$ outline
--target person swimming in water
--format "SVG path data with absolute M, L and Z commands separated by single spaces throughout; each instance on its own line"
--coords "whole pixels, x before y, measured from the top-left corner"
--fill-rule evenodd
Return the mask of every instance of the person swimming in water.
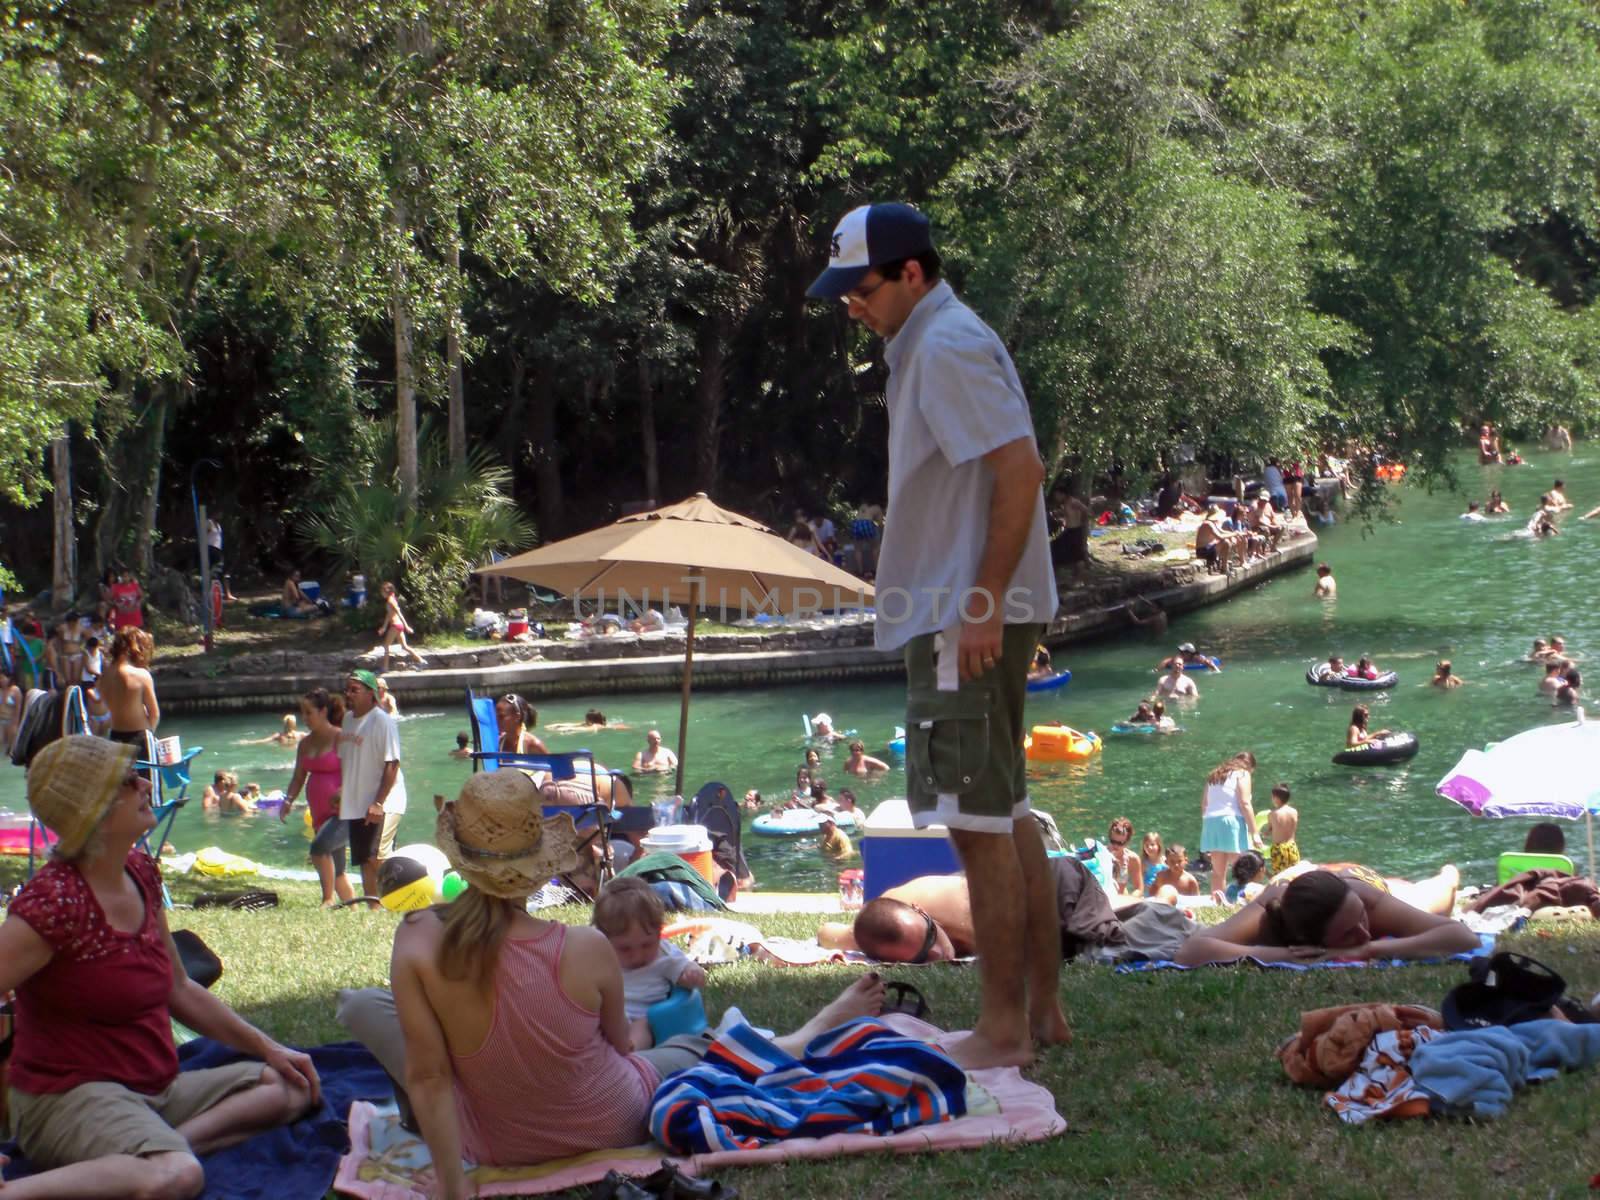
M 1511 513 L 1510 506 L 1503 500 L 1500 490 L 1492 490 L 1483 510 L 1489 515 L 1503 515 Z
M 1452 663 L 1448 660 L 1442 660 L 1437 664 L 1435 676 L 1429 681 L 1432 687 L 1449 690 L 1463 686 L 1464 680 L 1452 673 Z
M 1354 667 L 1348 668 L 1345 673 L 1348 677 L 1362 679 L 1370 681 L 1376 680 L 1381 674 L 1368 656 L 1361 656 Z
M 1348 729 L 1346 743 L 1347 748 L 1355 748 L 1380 739 L 1390 736 L 1392 731 L 1384 729 L 1373 732 L 1368 729 L 1370 716 L 1368 707 L 1364 705 L 1356 705 L 1352 712 Z
M 1154 725 L 1157 721 L 1151 701 L 1141 701 L 1132 715 L 1127 719 L 1126 723 L 1132 725 Z
M 1184 671 L 1181 660 L 1169 660 L 1168 673 L 1161 678 L 1156 689 L 1157 696 L 1198 698 L 1199 692 L 1197 685 Z
M 1321 599 L 1330 599 L 1336 597 L 1337 591 L 1337 585 L 1332 573 L 1330 565 L 1326 561 L 1318 564 L 1316 571 L 1317 578 L 1314 586 L 1313 597 Z

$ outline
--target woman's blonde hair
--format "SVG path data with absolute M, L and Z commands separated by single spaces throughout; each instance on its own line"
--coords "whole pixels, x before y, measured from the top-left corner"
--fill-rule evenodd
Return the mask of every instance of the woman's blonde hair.
M 481 988 L 487 987 L 497 965 L 500 949 L 516 913 L 525 909 L 526 899 L 514 900 L 493 896 L 476 888 L 469 888 L 452 903 L 443 907 L 444 933 L 439 952 L 439 968 L 444 978 L 456 981 L 469 981 Z

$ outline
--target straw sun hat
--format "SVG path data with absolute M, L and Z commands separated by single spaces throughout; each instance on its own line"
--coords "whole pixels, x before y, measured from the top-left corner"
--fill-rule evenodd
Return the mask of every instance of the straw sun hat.
M 59 837 L 55 853 L 68 860 L 77 856 L 114 801 L 137 760 L 133 746 L 82 734 L 64 737 L 45 746 L 34 759 L 27 773 L 27 800 L 37 819 Z
M 530 778 L 519 770 L 505 769 L 475 774 L 469 779 L 454 802 L 435 796 L 438 813 L 434 841 L 464 881 L 481 892 L 503 898 L 520 899 L 535 892 L 553 876 L 576 868 L 578 861 L 576 850 L 579 838 L 570 815 L 543 816 L 540 793 Z

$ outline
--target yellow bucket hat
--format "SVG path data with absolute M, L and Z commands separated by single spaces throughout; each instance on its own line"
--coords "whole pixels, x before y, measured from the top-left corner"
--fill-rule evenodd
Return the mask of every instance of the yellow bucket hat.
M 81 734 L 64 737 L 44 747 L 35 757 L 27 772 L 27 799 L 34 816 L 60 839 L 55 848 L 57 855 L 69 860 L 77 856 L 111 805 L 137 761 L 133 746 Z

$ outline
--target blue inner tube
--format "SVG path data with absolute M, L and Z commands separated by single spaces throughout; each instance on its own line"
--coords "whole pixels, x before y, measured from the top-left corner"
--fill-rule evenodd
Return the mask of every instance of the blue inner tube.
M 1057 689 L 1069 683 L 1072 677 L 1070 669 L 1062 669 L 1049 676 L 1034 680 L 1029 680 L 1026 684 L 1026 691 L 1031 692 L 1043 692 Z
M 1135 724 L 1124 722 L 1116 722 L 1110 728 L 1111 734 L 1126 735 L 1152 735 L 1161 732 L 1155 724 Z
M 780 812 L 768 812 L 756 817 L 751 823 L 751 831 L 762 836 L 784 838 L 815 836 L 819 831 L 821 815 L 810 809 L 791 809 Z M 858 833 L 861 822 L 854 814 L 841 812 L 832 814 L 838 827 L 850 834 Z
M 1386 672 L 1371 680 L 1343 675 L 1324 675 L 1328 664 L 1322 663 L 1309 668 L 1306 673 L 1306 681 L 1314 686 L 1331 687 L 1355 691 L 1374 691 L 1392 688 L 1398 682 L 1398 674 L 1394 671 Z
M 1401 732 L 1380 739 L 1376 739 L 1357 747 L 1344 749 L 1331 757 L 1334 764 L 1355 766 L 1388 764 L 1406 761 L 1418 753 L 1420 746 L 1419 740 L 1413 733 Z
M 1212 656 L 1202 656 L 1207 660 L 1203 662 L 1187 662 L 1183 668 L 1187 671 L 1203 672 L 1221 668 L 1221 662 L 1219 658 Z
M 906 739 L 902 736 L 890 740 L 887 744 L 889 749 L 894 752 L 899 754 L 904 755 L 906 751 Z

